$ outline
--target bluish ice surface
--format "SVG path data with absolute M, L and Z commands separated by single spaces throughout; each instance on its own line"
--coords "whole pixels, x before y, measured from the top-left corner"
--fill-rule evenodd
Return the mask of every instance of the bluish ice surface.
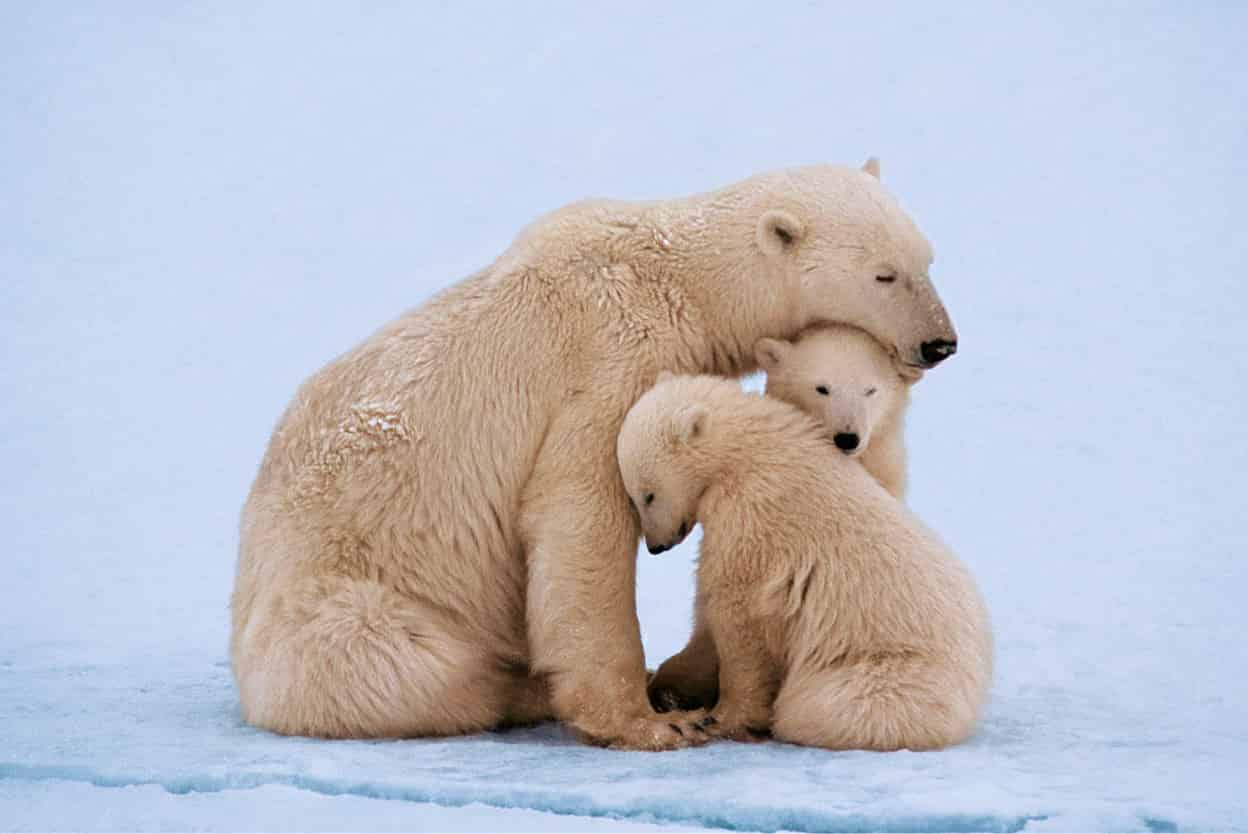
M 329 9 L 300 4 L 5 4 L 0 16 L 0 554 L 0 829 L 550 829 L 684 824 L 754 830 L 1152 830 L 1248 828 L 1248 723 L 1244 537 L 1248 347 L 1244 195 L 1248 190 L 1248 8 L 1233 4 L 1104 3 L 1017 8 L 996 4 L 661 4 L 418 4 Z M 390 318 L 494 258 L 535 215 L 581 197 L 659 198 L 717 187 L 763 169 L 818 161 L 859 162 L 870 153 L 936 247 L 935 279 L 961 333 L 960 354 L 917 386 L 911 416 L 912 504 L 974 570 L 994 616 L 998 662 L 993 698 L 976 739 L 945 753 L 866 754 L 734 743 L 657 756 L 580 747 L 558 727 L 441 741 L 333 743 L 275 737 L 241 725 L 225 659 L 238 511 L 273 424 L 300 380 Z M 687 632 L 696 539 L 640 566 L 637 601 L 652 665 L 681 647 Z

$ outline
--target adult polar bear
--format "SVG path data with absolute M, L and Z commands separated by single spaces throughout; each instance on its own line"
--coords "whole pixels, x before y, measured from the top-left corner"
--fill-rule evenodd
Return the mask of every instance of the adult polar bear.
M 638 522 L 621 482 L 615 457 L 616 435 L 627 410 L 661 371 L 739 375 L 753 369 L 753 345 L 763 337 L 790 339 L 814 321 L 845 321 L 869 331 L 911 366 L 930 367 L 953 351 L 957 336 L 928 278 L 931 248 L 878 180 L 878 164 L 871 160 L 861 170 L 821 165 L 764 174 L 714 192 L 651 204 L 588 200 L 556 211 L 528 227 L 495 263 L 398 319 L 305 381 L 276 428 L 242 513 L 240 551 L 232 608 L 232 663 L 246 721 L 278 732 L 333 737 L 446 735 L 556 715 L 594 742 L 635 749 L 672 749 L 696 742 L 679 714 L 656 714 L 649 706 L 634 590 Z

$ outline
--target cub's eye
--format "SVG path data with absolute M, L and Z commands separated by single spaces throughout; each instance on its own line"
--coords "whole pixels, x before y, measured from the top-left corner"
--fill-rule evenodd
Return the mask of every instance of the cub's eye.
M 876 281 L 882 283 L 893 283 L 896 279 L 896 275 L 876 275 Z
M 829 393 L 829 388 L 825 385 L 820 385 L 816 387 L 817 393 L 824 396 L 828 396 L 830 392 Z
M 644 497 L 644 503 L 647 507 L 653 503 L 655 497 L 654 493 L 647 493 Z
M 877 387 L 872 387 L 867 389 L 864 393 L 865 396 L 869 397 L 873 395 L 877 392 Z

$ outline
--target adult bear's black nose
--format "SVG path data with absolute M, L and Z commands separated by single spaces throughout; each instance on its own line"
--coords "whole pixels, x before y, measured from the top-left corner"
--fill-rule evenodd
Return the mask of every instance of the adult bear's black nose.
M 920 351 L 922 358 L 928 367 L 932 367 L 956 353 L 957 349 L 957 341 L 938 339 L 922 343 Z
M 833 438 L 834 442 L 838 449 L 848 452 L 854 450 L 858 447 L 860 440 L 859 435 L 855 433 L 836 433 Z
M 658 544 L 648 545 L 648 550 L 650 554 L 655 555 L 659 554 L 663 552 L 668 549 L 666 545 Z

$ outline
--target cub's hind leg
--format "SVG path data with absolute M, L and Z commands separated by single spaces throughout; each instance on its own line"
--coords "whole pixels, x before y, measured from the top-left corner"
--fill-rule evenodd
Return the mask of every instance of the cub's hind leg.
M 896 750 L 900 749 L 925 750 L 942 748 L 964 741 L 973 731 L 978 709 L 975 687 L 968 685 L 950 664 L 904 653 L 848 662 L 811 672 L 796 671 L 783 684 L 774 705 L 772 731 L 774 738 L 796 744 L 834 749 Z

